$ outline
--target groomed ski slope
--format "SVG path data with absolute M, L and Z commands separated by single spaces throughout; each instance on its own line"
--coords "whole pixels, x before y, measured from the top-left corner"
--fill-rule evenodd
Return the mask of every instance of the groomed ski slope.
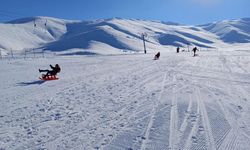
M 225 51 L 221 52 L 211 51 L 209 52 L 199 52 L 199 57 L 192 57 L 192 53 L 186 53 L 162 52 L 159 60 L 152 61 L 154 54 L 146 54 L 107 56 L 73 56 L 49 58 L 5 60 L 0 60 L 0 107 L 0 149 L 31 150 L 39 149 L 58 150 L 90 150 L 94 149 L 111 150 L 160 150 L 175 149 L 191 150 L 195 149 L 224 150 L 248 150 L 250 145 L 250 51 Z M 39 80 L 38 68 L 46 68 L 57 63 L 61 65 L 62 71 L 59 75 L 60 80 L 44 82 Z

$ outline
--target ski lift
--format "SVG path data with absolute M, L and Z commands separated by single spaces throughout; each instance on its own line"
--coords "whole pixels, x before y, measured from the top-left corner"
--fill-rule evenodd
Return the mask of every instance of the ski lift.
M 145 55 L 147 53 L 146 49 L 145 38 L 147 37 L 147 33 L 142 33 L 141 36 L 143 41 L 144 51 Z
M 147 33 L 142 33 L 141 36 L 142 38 L 146 38 L 147 37 Z

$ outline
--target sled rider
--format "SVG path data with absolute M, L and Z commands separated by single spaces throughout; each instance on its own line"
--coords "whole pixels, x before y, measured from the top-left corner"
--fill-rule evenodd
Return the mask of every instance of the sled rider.
M 57 64 L 56 63 L 55 67 L 50 64 L 50 66 L 52 70 L 47 70 L 49 69 L 43 70 L 39 69 L 39 72 L 47 72 L 45 76 L 46 77 L 51 76 L 49 75 L 53 76 L 57 75 L 57 72 L 58 74 L 61 70 L 60 66 Z
M 159 59 L 160 55 L 160 52 L 158 52 L 155 56 L 154 60 L 155 59 Z

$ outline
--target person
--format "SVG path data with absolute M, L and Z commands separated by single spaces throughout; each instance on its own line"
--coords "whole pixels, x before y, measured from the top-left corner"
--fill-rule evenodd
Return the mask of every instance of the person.
M 155 58 L 155 60 L 159 59 L 160 55 L 160 52 L 158 52 L 155 56 L 154 60 Z
M 192 51 L 194 52 L 194 58 L 196 55 L 196 51 L 198 50 L 197 47 L 194 47 Z
M 180 48 L 178 46 L 177 49 L 177 53 L 179 53 Z
M 59 65 L 57 64 L 56 63 L 55 67 L 51 65 L 50 66 L 52 70 L 47 70 L 49 69 L 43 70 L 39 69 L 40 74 L 42 72 L 48 72 L 42 77 L 54 76 L 58 75 L 56 74 L 58 73 L 62 70 L 61 69 Z

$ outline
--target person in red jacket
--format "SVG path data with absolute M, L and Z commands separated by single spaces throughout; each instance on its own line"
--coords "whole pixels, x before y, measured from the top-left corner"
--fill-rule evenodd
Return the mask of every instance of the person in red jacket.
M 59 73 L 61 70 L 61 69 L 59 65 L 57 64 L 56 63 L 55 67 L 51 65 L 50 66 L 52 70 L 47 70 L 49 69 L 43 70 L 39 69 L 39 72 L 48 72 L 43 76 L 45 77 L 52 76 L 56 76 L 58 72 Z

